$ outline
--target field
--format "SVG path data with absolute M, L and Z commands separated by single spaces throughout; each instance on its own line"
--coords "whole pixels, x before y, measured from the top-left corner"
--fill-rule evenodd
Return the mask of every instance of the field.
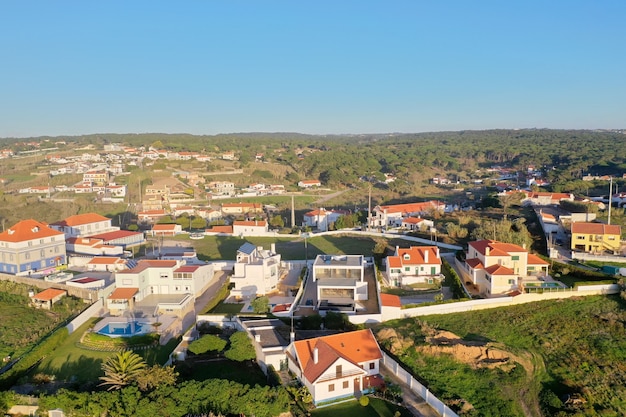
M 226 259 L 235 259 L 237 250 L 246 242 L 269 249 L 271 243 L 275 243 L 277 252 L 281 254 L 283 260 L 304 260 L 305 256 L 312 260 L 317 254 L 361 254 L 371 257 L 378 240 L 372 237 L 347 235 L 323 236 L 314 237 L 306 239 L 306 249 L 304 238 L 290 237 L 248 237 L 244 239 L 233 237 L 206 236 L 201 240 L 191 240 L 185 235 L 178 236 L 173 239 L 187 242 L 195 248 L 200 259 L 208 261 Z M 380 239 L 390 249 L 395 247 L 395 245 L 408 246 L 409 242 L 399 239 Z
M 547 301 L 496 309 L 427 317 L 385 323 L 377 329 L 380 341 L 414 372 L 433 392 L 452 406 L 465 407 L 467 416 L 533 416 L 537 415 L 558 416 L 611 416 L 626 415 L 626 367 L 622 366 L 626 357 L 626 334 L 623 329 L 626 322 L 626 303 L 618 297 L 596 296 L 555 301 Z
M 409 417 L 412 415 L 408 410 L 377 398 L 370 397 L 369 405 L 365 407 L 361 406 L 356 400 L 346 402 L 335 405 L 322 408 L 318 408 L 310 412 L 311 417 L 332 417 L 336 416 L 349 417 L 394 417 L 395 413 L 399 412 L 401 417 Z

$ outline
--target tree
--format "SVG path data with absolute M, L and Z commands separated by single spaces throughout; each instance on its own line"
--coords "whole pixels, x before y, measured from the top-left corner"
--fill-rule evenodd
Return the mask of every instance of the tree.
M 251 360 L 256 358 L 255 350 L 246 332 L 238 331 L 232 335 L 229 339 L 230 343 L 230 347 L 225 353 L 226 358 L 235 361 L 242 362 L 247 360 Z
M 273 227 L 277 227 L 280 228 L 284 227 L 284 222 L 283 217 L 279 214 L 277 214 L 272 217 L 270 221 L 270 225 Z
M 172 366 L 166 366 L 154 365 L 151 367 L 144 369 L 136 375 L 135 380 L 140 391 L 149 391 L 161 386 L 172 386 L 176 384 L 178 374 Z
M 251 302 L 251 305 L 253 309 L 254 313 L 260 314 L 261 313 L 268 313 L 270 310 L 269 302 L 269 298 L 266 296 L 260 296 L 262 297 L 258 297 Z
M 193 353 L 199 355 L 211 351 L 216 351 L 218 352 L 223 351 L 226 346 L 227 342 L 218 336 L 216 335 L 205 335 L 189 344 L 188 350 Z
M 135 379 L 147 365 L 142 357 L 135 353 L 129 350 L 129 351 L 118 352 L 115 356 L 109 358 L 102 366 L 105 376 L 99 378 L 103 381 L 99 386 L 109 386 L 108 390 L 120 389 L 134 381 Z

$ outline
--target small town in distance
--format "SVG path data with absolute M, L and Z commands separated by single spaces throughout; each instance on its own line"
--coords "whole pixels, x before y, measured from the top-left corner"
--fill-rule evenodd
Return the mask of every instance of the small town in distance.
M 189 139 L 188 150 L 170 137 L 73 137 L 10 142 L 1 152 L 0 173 L 2 231 L 0 235 L 0 285 L 2 311 L 21 311 L 29 325 L 12 324 L 3 336 L 0 378 L 9 415 L 47 412 L 49 416 L 91 415 L 58 393 L 69 390 L 83 396 L 95 391 L 103 396 L 135 390 L 139 398 L 158 398 L 165 386 L 198 389 L 203 382 L 243 372 L 255 375 L 250 386 L 271 391 L 272 401 L 248 400 L 258 415 L 303 415 L 354 403 L 360 408 L 378 400 L 398 415 L 438 416 L 491 415 L 501 398 L 512 415 L 545 415 L 547 409 L 570 415 L 585 412 L 594 402 L 574 381 L 553 381 L 556 388 L 539 388 L 538 366 L 549 367 L 549 359 L 510 340 L 450 331 L 456 324 L 436 324 L 431 317 L 488 317 L 514 315 L 523 333 L 527 314 L 561 306 L 619 301 L 626 269 L 626 244 L 623 237 L 626 167 L 598 165 L 572 175 L 572 166 L 551 164 L 544 157 L 533 161 L 521 149 L 513 159 L 497 154 L 498 133 L 485 132 L 487 149 L 465 150 L 479 157 L 464 168 L 455 159 L 416 163 L 403 138 L 344 138 L 342 144 L 318 137 L 273 140 L 253 137 L 256 148 L 241 150 L 230 137 L 214 139 L 210 152 L 205 138 Z M 500 375 L 505 384 L 529 384 L 538 390 L 513 399 L 501 391 L 488 401 L 463 387 L 446 386 L 432 375 L 418 371 L 439 360 L 455 363 L 469 373 Z M 227 407 L 210 398 L 196 413 L 249 414 L 245 404 L 234 400 Z M 609 149 L 623 132 L 588 132 L 600 149 Z M 599 306 L 598 321 L 607 323 L 607 341 L 621 315 Z M 424 139 L 423 146 L 462 146 L 442 136 Z M 366 139 L 372 142 L 370 162 L 355 153 Z M 545 132 L 529 131 L 529 143 L 540 143 Z M 552 350 L 556 342 L 546 333 L 539 345 Z M 565 160 L 547 140 L 552 160 Z M 332 158 L 344 158 L 347 167 L 331 163 Z M 65 355 L 65 369 L 54 354 Z M 514 414 L 525 408 L 545 411 Z M 81 371 L 78 357 L 90 364 Z M 555 131 L 565 141 L 571 133 Z M 131 362 L 137 369 L 120 369 Z M 244 385 L 245 378 L 229 382 Z

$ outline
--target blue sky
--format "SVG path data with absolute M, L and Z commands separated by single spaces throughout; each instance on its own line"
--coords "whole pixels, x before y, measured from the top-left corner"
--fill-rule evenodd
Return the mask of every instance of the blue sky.
M 237 132 L 367 133 L 534 127 L 561 128 L 626 128 L 626 24 L 626 2 L 622 0 L 427 1 L 318 0 L 314 1 L 211 0 L 201 1 L 51 1 L 0 1 L 0 137 L 54 136 L 99 133 L 138 133 L 149 132 L 211 134 Z

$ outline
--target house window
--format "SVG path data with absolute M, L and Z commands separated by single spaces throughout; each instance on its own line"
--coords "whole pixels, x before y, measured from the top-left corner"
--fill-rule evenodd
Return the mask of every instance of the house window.
M 515 279 L 510 279 L 509 278 L 508 283 L 511 285 L 515 284 Z
M 30 242 L 29 240 L 28 245 L 30 248 L 33 244 L 33 242 L 31 241 Z
M 349 388 L 349 381 L 344 381 L 343 384 L 343 389 L 345 389 Z
M 424 267 L 422 265 L 420 268 L 420 272 L 423 272 L 424 271 Z
M 575 238 L 578 240 L 584 240 L 585 238 L 585 236 L 580 236 L 580 235 Z
M 410 272 L 410 267 L 405 267 L 405 271 L 408 272 Z
M 335 388 L 335 385 L 333 384 L 329 384 L 328 387 L 328 391 L 330 392 L 334 392 Z
M 59 253 L 59 247 L 58 246 L 54 248 L 54 252 L 57 253 Z
M 514 261 L 518 261 L 519 260 L 519 256 L 517 255 L 513 256 L 510 258 Z
M 372 370 L 374 370 L 376 366 L 374 365 L 376 365 L 375 362 L 371 362 L 369 365 L 369 369 Z
M 338 378 L 342 377 L 342 365 L 337 365 L 336 368 L 336 377 Z
M 25 254 L 25 259 L 30 259 L 30 254 L 31 253 L 27 252 Z
M 40 239 L 39 243 L 42 244 L 44 243 L 44 239 Z
M 168 274 L 164 273 L 161 273 L 160 276 L 161 279 L 167 279 L 169 278 Z
M 40 258 L 45 258 L 45 250 L 41 250 L 40 253 Z

